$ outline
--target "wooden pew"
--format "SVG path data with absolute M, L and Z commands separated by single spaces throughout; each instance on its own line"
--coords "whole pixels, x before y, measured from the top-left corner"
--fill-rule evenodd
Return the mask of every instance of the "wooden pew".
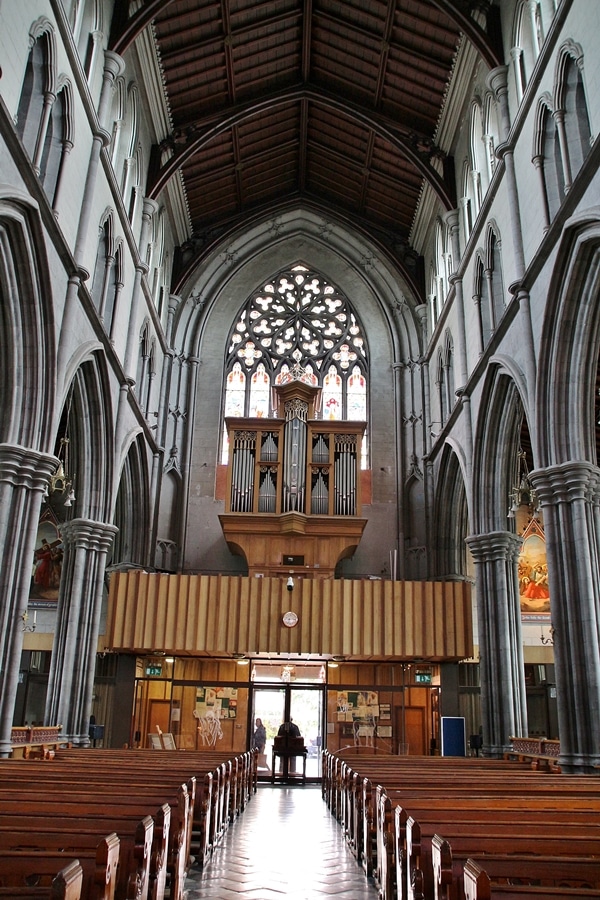
M 554 887 L 548 886 L 492 884 L 486 871 L 475 860 L 469 859 L 464 868 L 464 888 L 466 900 L 549 900 L 563 898 L 567 900 L 597 900 L 600 896 L 600 891 L 593 889 L 559 886 Z
M 583 887 L 587 889 L 600 890 L 600 859 L 596 857 L 578 856 L 556 856 L 508 853 L 510 854 L 493 854 L 489 853 L 481 862 L 491 883 L 498 884 L 512 880 L 552 887 Z M 439 900 L 453 900 L 464 895 L 464 868 L 470 857 L 464 853 L 454 854 L 450 843 L 439 835 L 434 835 L 432 842 L 432 857 L 434 874 L 435 896 Z
M 29 846 L 27 850 L 7 847 L 5 841 L 0 849 L 0 887 L 25 887 L 29 886 L 50 887 L 59 870 L 63 869 L 66 854 L 64 850 L 33 847 L 31 835 L 28 839 Z M 81 892 L 84 897 L 94 897 L 94 900 L 114 900 L 119 859 L 120 842 L 116 834 L 112 833 L 100 841 L 96 847 L 85 848 L 80 844 L 77 849 L 77 857 L 82 869 L 82 883 Z
M 125 865 L 137 872 L 136 855 L 139 851 L 137 841 L 126 841 L 141 819 L 149 818 L 151 826 L 148 851 L 150 855 L 154 836 L 154 822 L 167 814 L 169 818 L 168 834 L 168 849 L 163 854 L 163 864 L 167 864 L 173 900 L 182 897 L 183 885 L 187 868 L 187 857 L 189 817 L 189 798 L 186 787 L 182 785 L 176 800 L 166 802 L 167 810 L 162 806 L 157 807 L 158 795 L 138 798 L 125 795 L 79 791 L 66 792 L 62 785 L 53 798 L 47 785 L 43 796 L 37 796 L 15 789 L 0 788 L 0 810 L 4 813 L 34 815 L 43 815 L 47 821 L 52 819 L 69 820 L 86 816 L 93 820 L 97 830 L 114 830 L 122 841 L 124 849 L 131 850 L 132 855 L 126 857 L 122 851 L 119 883 L 125 876 Z M 150 880 L 149 868 L 144 874 L 144 881 Z
M 124 800 L 124 794 L 114 797 L 108 792 L 122 783 L 129 794 L 138 789 L 137 784 L 145 785 L 144 794 L 148 793 L 148 782 L 156 791 L 159 780 L 167 787 L 173 782 L 173 771 L 184 771 L 189 774 L 190 766 L 196 767 L 200 759 L 204 767 L 220 760 L 217 771 L 218 791 L 212 791 L 212 771 L 206 774 L 208 800 L 205 795 L 201 802 L 212 814 L 212 832 L 215 842 L 219 840 L 227 824 L 245 805 L 253 788 L 255 754 L 243 754 L 235 761 L 223 762 L 223 754 L 169 753 L 169 764 L 166 768 L 160 754 L 153 753 L 150 760 L 137 751 L 63 750 L 51 762 L 0 760 L 0 791 L 4 778 L 10 778 L 7 763 L 18 766 L 11 774 L 17 778 L 20 800 L 23 796 L 23 784 L 29 784 L 34 794 L 41 788 L 40 779 L 47 780 L 48 791 L 62 784 L 61 793 L 62 808 L 64 813 L 65 797 L 83 802 L 84 798 L 74 787 L 74 782 L 80 780 L 88 785 L 93 781 L 97 790 L 101 790 L 103 806 L 109 799 L 118 806 L 122 815 L 124 804 L 131 815 L 129 799 Z M 173 863 L 173 851 L 169 856 L 171 863 L 171 897 L 180 896 L 188 864 L 192 829 L 184 840 L 177 836 L 172 842 L 174 849 L 179 848 L 179 866 Z M 150 882 L 155 879 L 157 896 L 164 894 L 165 869 L 147 875 Z M 154 846 L 151 859 L 167 858 L 167 854 Z M 27 776 L 23 778 L 22 765 L 28 765 Z M 56 766 L 63 751 L 62 768 Z M 206 816 L 200 816 L 198 821 L 206 821 Z M 155 829 L 155 835 L 160 834 L 160 829 Z M 200 860 L 205 861 L 205 851 Z M 70 808 L 70 815 L 77 811 Z M 35 774 L 30 767 L 36 766 Z M 165 767 L 171 774 L 166 776 Z M 14 809 L 11 818 L 14 823 Z
M 492 811 L 487 819 L 475 822 L 453 823 L 452 821 L 422 824 L 409 815 L 406 822 L 405 850 L 396 847 L 398 855 L 403 855 L 406 861 L 405 872 L 397 870 L 397 885 L 398 897 L 410 900 L 414 897 L 413 885 L 417 871 L 426 893 L 431 896 L 434 892 L 431 844 L 438 829 L 457 852 L 505 854 L 510 852 L 519 853 L 557 855 L 597 855 L 600 848 L 597 824 L 593 823 L 586 825 L 553 824 L 550 813 L 540 817 L 537 822 L 531 817 L 526 821 L 516 820 L 511 823 L 496 823 Z
M 571 826 L 597 813 L 600 781 L 534 773 L 526 766 L 507 761 L 470 759 L 396 758 L 361 757 L 358 762 L 369 777 L 362 780 L 362 791 L 358 790 L 359 777 L 349 766 L 350 778 L 344 774 L 344 760 L 332 765 L 324 761 L 325 778 L 337 778 L 337 785 L 324 787 L 324 797 L 334 804 L 351 845 L 363 848 L 354 851 L 363 856 L 364 867 L 380 883 L 380 897 L 392 897 L 396 877 L 399 882 L 399 896 L 417 896 L 417 886 L 432 891 L 433 875 L 426 866 L 427 883 L 418 865 L 411 863 L 412 878 L 403 867 L 408 847 L 390 835 L 390 810 L 393 802 L 386 798 L 387 808 L 377 809 L 377 786 L 373 787 L 371 778 L 380 777 L 391 794 L 390 783 L 399 785 L 393 804 L 403 804 L 403 821 L 396 827 L 404 829 L 411 809 L 433 824 L 442 821 L 453 810 L 450 821 L 463 820 L 457 831 L 467 829 L 469 821 L 476 815 L 482 819 L 480 826 L 489 832 L 496 820 L 504 818 L 512 837 L 515 816 L 523 820 L 523 807 L 540 809 L 532 817 L 541 816 L 546 822 L 553 807 L 557 808 L 556 825 L 563 824 L 575 835 Z M 481 797 L 477 811 L 477 799 L 470 800 L 471 812 L 463 796 L 480 791 L 489 796 Z M 503 804 L 508 808 L 491 816 L 486 814 L 486 807 L 501 808 Z M 588 853 L 593 845 L 589 842 L 578 845 Z M 413 836 L 411 832 L 408 852 L 412 852 Z M 570 815 L 575 806 L 580 811 Z M 539 827 L 535 820 L 531 827 Z M 423 826 L 429 830 L 429 822 Z
M 11 900 L 82 900 L 82 889 L 83 875 L 82 868 L 78 860 L 73 860 L 60 870 L 53 880 L 51 886 L 47 887 L 26 886 L 20 887 L 16 886 L 0 887 L 0 897 L 5 897 Z

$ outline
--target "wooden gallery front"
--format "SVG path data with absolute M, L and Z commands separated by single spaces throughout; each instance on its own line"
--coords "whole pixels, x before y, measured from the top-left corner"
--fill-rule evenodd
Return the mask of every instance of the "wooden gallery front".
M 471 585 L 464 581 L 410 582 L 379 578 L 347 579 L 336 577 L 338 562 L 355 551 L 367 521 L 361 517 L 360 445 L 365 423 L 315 419 L 318 390 L 294 379 L 278 387 L 278 418 L 228 420 L 230 450 L 222 530 L 231 550 L 245 559 L 248 575 L 161 574 L 133 570 L 112 573 L 106 634 L 96 673 L 94 719 L 103 723 L 106 745 L 145 746 L 158 731 L 173 734 L 177 748 L 211 747 L 237 752 L 250 746 L 256 717 L 263 719 L 269 742 L 282 720 L 292 717 L 301 727 L 311 756 L 318 760 L 320 749 L 353 746 L 386 753 L 428 754 L 440 752 L 443 718 L 463 720 L 466 736 L 479 718 L 477 692 L 469 689 L 468 664 L 473 656 Z M 318 776 L 318 761 L 311 771 Z

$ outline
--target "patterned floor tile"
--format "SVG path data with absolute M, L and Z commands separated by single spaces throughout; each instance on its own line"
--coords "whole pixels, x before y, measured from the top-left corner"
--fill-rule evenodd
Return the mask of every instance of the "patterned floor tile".
M 280 786 L 261 785 L 243 814 L 228 831 L 213 859 L 204 872 L 191 869 L 185 884 L 185 900 L 317 900 L 322 897 L 330 897 L 336 900 L 377 900 L 378 891 L 359 866 L 347 847 L 342 830 L 325 805 L 318 786 Z

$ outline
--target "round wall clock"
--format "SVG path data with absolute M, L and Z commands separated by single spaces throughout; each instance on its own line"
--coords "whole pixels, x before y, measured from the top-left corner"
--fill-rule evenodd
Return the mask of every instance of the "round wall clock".
M 285 626 L 290 628 L 295 626 L 298 622 L 298 616 L 295 612 L 291 611 L 287 611 L 282 618 L 283 623 Z

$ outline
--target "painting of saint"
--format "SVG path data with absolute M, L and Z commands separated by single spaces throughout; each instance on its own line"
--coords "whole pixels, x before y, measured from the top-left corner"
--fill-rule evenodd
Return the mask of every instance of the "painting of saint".
M 528 525 L 523 534 L 524 539 L 518 563 L 520 601 L 522 613 L 550 613 L 550 593 L 548 583 L 548 571 L 545 540 L 541 526 L 534 519 Z
M 34 554 L 30 592 L 30 599 L 47 600 L 57 600 L 62 569 L 63 553 L 63 543 L 56 524 L 48 519 L 40 522 L 39 526 Z

